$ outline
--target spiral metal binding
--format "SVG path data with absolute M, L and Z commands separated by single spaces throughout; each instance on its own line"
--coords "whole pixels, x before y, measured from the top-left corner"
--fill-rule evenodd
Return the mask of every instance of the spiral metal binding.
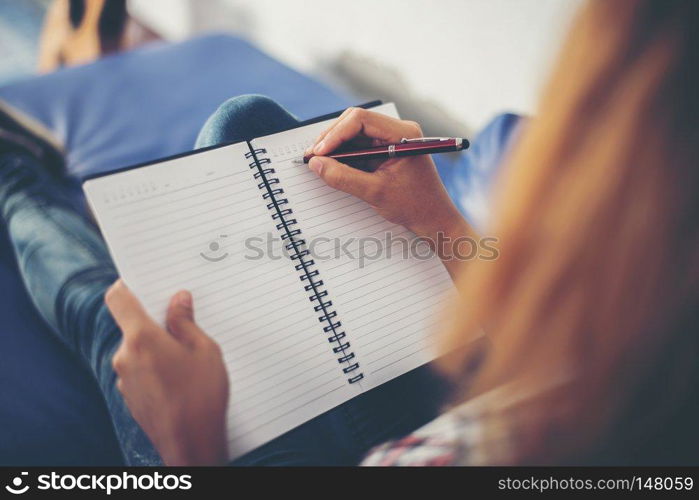
M 332 352 L 338 355 L 337 359 L 344 373 L 348 375 L 347 381 L 351 384 L 358 382 L 364 378 L 363 372 L 359 371 L 360 366 L 342 328 L 342 324 L 337 318 L 337 312 L 331 308 L 333 304 L 328 295 L 328 291 L 323 288 L 324 284 L 320 278 L 318 269 L 314 269 L 315 263 L 305 246 L 306 242 L 302 237 L 300 229 L 291 227 L 297 225 L 297 220 L 290 217 L 294 211 L 290 208 L 280 208 L 289 204 L 288 199 L 281 197 L 285 192 L 281 187 L 272 187 L 279 185 L 279 178 L 269 177 L 275 173 L 275 169 L 264 166 L 271 164 L 271 159 L 257 157 L 268 152 L 263 148 L 255 149 L 249 144 L 250 151 L 245 154 L 246 159 L 253 159 L 249 167 L 256 170 L 253 175 L 255 179 L 260 181 L 257 186 L 264 191 L 262 198 L 269 201 L 266 206 L 272 213 L 272 218 L 276 223 L 275 227 L 282 232 L 281 238 L 287 251 L 291 252 L 290 257 L 294 264 L 295 270 L 300 272 L 300 279 L 304 286 L 304 290 L 310 293 L 309 299 L 313 303 L 314 311 L 321 314 L 317 318 L 323 326 L 323 332 L 328 334 L 327 340 L 332 346 Z

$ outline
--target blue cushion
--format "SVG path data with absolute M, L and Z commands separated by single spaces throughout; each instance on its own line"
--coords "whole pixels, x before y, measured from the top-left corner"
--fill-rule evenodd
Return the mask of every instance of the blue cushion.
M 155 44 L 135 51 L 108 57 L 87 66 L 67 69 L 0 88 L 0 98 L 48 126 L 66 146 L 70 172 L 79 177 L 190 150 L 201 125 L 220 103 L 232 96 L 249 93 L 264 94 L 274 98 L 302 120 L 335 111 L 357 102 L 283 65 L 238 38 L 221 35 L 212 35 L 177 44 Z M 0 463 L 21 464 L 120 463 L 121 459 L 101 396 L 86 368 L 50 332 L 36 313 L 21 283 L 6 235 L 0 233 L 0 317 L 4 318 L 0 329 L 0 429 Z M 438 159 L 438 167 L 451 195 L 467 216 L 477 219 L 485 210 L 482 202 L 474 203 L 489 184 L 490 175 L 516 119 L 504 118 L 475 143 L 470 154 Z
M 487 230 L 491 213 L 492 188 L 502 162 L 516 137 L 518 128 L 523 121 L 520 116 L 510 113 L 504 113 L 496 117 L 472 139 L 470 148 L 465 154 L 443 155 L 435 155 L 435 161 L 439 174 L 450 196 L 466 219 L 482 234 Z
M 151 45 L 142 49 L 105 58 L 93 64 L 60 71 L 0 89 L 0 97 L 47 125 L 64 143 L 68 151 L 69 170 L 75 174 L 95 173 L 191 150 L 198 131 L 210 114 L 227 98 L 246 93 L 265 94 L 275 99 L 303 120 L 353 104 L 350 100 L 335 93 L 325 86 L 281 64 L 240 39 L 222 35 L 212 35 L 173 45 L 161 43 Z

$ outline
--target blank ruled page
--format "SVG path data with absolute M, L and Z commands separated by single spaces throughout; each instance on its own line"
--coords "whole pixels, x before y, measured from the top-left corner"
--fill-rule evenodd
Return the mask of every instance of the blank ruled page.
M 438 322 L 440 309 L 454 290 L 450 277 L 440 260 L 430 252 L 426 243 L 418 241 L 412 233 L 387 221 L 362 200 L 329 187 L 305 166 L 295 163 L 318 134 L 328 126 L 329 121 L 253 140 L 254 147 L 265 148 L 293 210 L 292 218 L 296 219 L 340 320 L 365 375 L 362 385 L 364 390 L 375 387 L 435 358 L 431 333 L 442 327 Z M 390 104 L 373 109 L 394 116 L 398 116 L 394 106 Z
M 200 326 L 222 346 L 230 378 L 229 443 L 231 459 L 241 455 L 352 397 L 359 390 L 346 382 L 301 282 L 290 260 L 281 255 L 277 230 L 244 155 L 248 150 L 247 144 L 237 144 L 87 181 L 84 188 L 122 278 L 143 303 L 147 311 L 162 324 L 170 297 L 180 289 L 190 289 L 194 298 L 196 319 Z M 267 247 L 267 240 L 271 242 L 272 256 Z

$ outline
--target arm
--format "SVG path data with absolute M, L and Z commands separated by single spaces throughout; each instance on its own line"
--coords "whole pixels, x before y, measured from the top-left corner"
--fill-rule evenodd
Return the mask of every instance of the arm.
M 325 156 L 347 142 L 375 145 L 397 143 L 402 138 L 414 138 L 423 136 L 418 123 L 393 118 L 359 108 L 348 108 L 334 124 L 319 136 L 315 143 L 306 153 L 316 155 L 309 163 L 309 168 L 331 186 L 363 199 L 375 208 L 378 213 L 390 221 L 402 225 L 430 243 L 453 278 L 461 262 L 453 256 L 456 252 L 455 243 L 459 238 L 475 238 L 475 233 L 461 215 L 449 197 L 438 175 L 431 156 L 419 156 L 391 159 L 382 163 L 372 172 L 362 171 Z M 437 242 L 447 240 L 446 244 L 438 245 Z

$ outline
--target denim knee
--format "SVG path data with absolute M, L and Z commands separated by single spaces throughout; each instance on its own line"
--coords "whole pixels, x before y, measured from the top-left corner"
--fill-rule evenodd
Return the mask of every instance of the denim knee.
M 111 354 L 121 340 L 121 334 L 104 303 L 104 294 L 117 277 L 116 272 L 107 266 L 95 266 L 81 271 L 68 278 L 58 292 L 55 304 L 56 325 L 62 337 L 74 351 L 79 352 L 93 369 L 99 378 L 101 374 L 101 366 L 106 362 L 111 363 Z
M 270 116 L 288 113 L 282 106 L 272 99 L 266 96 L 257 94 L 247 94 L 231 98 L 222 103 L 212 117 L 218 120 L 228 121 L 232 118 L 236 118 L 245 121 L 253 119 L 260 114 Z
M 275 133 L 292 127 L 298 124 L 298 120 L 284 108 L 271 98 L 262 95 L 251 94 L 235 97 L 227 100 L 210 116 L 200 132 L 196 144 L 197 148 L 206 147 L 228 142 L 237 142 Z

